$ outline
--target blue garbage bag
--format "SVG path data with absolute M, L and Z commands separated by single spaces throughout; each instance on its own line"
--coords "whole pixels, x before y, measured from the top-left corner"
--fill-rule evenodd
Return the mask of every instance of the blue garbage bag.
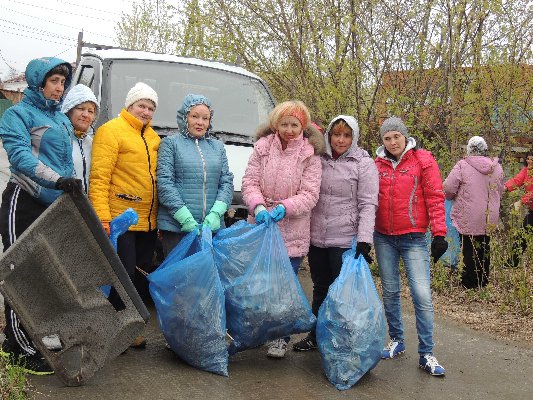
M 461 249 L 459 233 L 453 224 L 450 214 L 451 214 L 451 209 L 453 205 L 453 200 L 445 200 L 446 221 L 447 233 L 446 238 L 449 244 L 447 251 L 443 255 L 440 260 L 444 262 L 448 266 L 453 268 L 457 268 L 458 263 L 459 259 L 459 254 Z
M 204 226 L 200 237 L 197 230 L 186 235 L 167 257 L 157 270 L 148 275 L 149 289 L 155 305 L 161 329 L 167 342 L 175 353 L 183 360 L 192 366 L 224 376 L 228 376 L 228 353 L 225 339 L 226 329 L 226 315 L 223 289 L 214 262 L 212 246 L 212 232 Z
M 383 307 L 376 289 L 367 263 L 362 255 L 355 259 L 355 240 L 352 247 L 343 254 L 343 262 L 340 274 L 330 287 L 326 298 L 319 309 L 316 332 L 318 347 L 321 354 L 323 367 L 328 380 L 339 390 L 346 390 L 355 384 L 363 375 L 376 366 L 380 359 L 386 335 L 386 327 Z
M 115 250 L 117 249 L 117 243 L 118 237 L 124 233 L 128 230 L 130 226 L 138 223 L 138 214 L 132 208 L 128 208 L 122 213 L 113 219 L 110 223 L 110 233 L 109 237 Z
M 237 222 L 225 229 L 220 230 L 213 239 L 213 244 L 215 261 L 223 287 L 226 289 L 237 278 L 241 276 L 252 263 L 257 254 L 255 250 L 260 248 L 264 239 L 265 232 L 267 228 L 267 224 L 256 225 L 249 224 L 244 219 Z
M 453 223 L 451 219 L 451 209 L 453 205 L 453 200 L 445 200 L 445 204 L 446 222 L 447 232 L 446 239 L 448 243 L 448 247 L 446 251 L 439 260 L 445 265 L 452 268 L 457 268 L 458 263 L 459 259 L 459 254 L 461 250 L 460 237 L 458 232 Z M 432 236 L 429 230 L 426 234 L 427 241 L 429 246 L 432 240 Z
M 109 238 L 115 251 L 117 251 L 117 245 L 118 237 L 127 231 L 131 225 L 138 223 L 138 214 L 132 208 L 128 208 L 122 213 L 113 219 L 110 223 L 110 233 Z M 99 287 L 106 297 L 110 297 L 109 296 L 111 289 L 111 285 L 103 285 Z
M 233 340 L 229 348 L 229 354 L 255 347 L 269 341 L 293 334 L 310 331 L 316 323 L 316 319 L 312 312 L 308 301 L 292 268 L 282 236 L 277 224 L 273 223 L 246 226 L 242 223 L 235 228 L 234 232 L 241 232 L 242 236 L 233 236 L 229 231 L 227 241 L 220 237 L 214 242 L 215 254 L 227 252 L 233 256 L 226 258 L 222 264 L 217 264 L 220 276 L 227 281 L 225 290 L 228 333 L 232 336 Z

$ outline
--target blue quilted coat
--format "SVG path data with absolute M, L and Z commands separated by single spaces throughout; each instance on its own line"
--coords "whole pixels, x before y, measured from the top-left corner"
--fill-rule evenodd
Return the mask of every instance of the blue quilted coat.
M 41 85 L 48 71 L 61 64 L 65 64 L 70 72 L 71 66 L 61 59 L 49 57 L 32 60 L 26 68 L 26 78 L 28 85 L 21 102 L 7 110 L 0 121 L 0 135 L 3 146 L 7 153 L 11 172 L 10 181 L 15 183 L 41 203 L 49 206 L 62 192 L 54 189 L 58 177 L 72 177 L 73 169 L 71 135 L 73 131 L 71 123 L 67 116 L 61 112 L 61 101 L 49 100 L 44 97 L 41 90 Z M 71 73 L 64 84 L 66 88 L 70 83 Z
M 158 229 L 176 232 L 181 232 L 181 225 L 172 217 L 181 207 L 186 206 L 192 214 L 197 222 L 201 224 L 216 200 L 230 205 L 233 197 L 233 175 L 229 170 L 226 153 L 222 142 L 207 135 L 201 138 L 193 138 L 182 133 L 164 138 L 161 142 L 158 154 L 157 179 L 157 184 L 160 206 L 157 219 Z

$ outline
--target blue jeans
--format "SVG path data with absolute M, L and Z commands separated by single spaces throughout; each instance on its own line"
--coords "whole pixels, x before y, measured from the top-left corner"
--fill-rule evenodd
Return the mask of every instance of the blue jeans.
M 433 327 L 434 317 L 430 284 L 430 261 L 427 241 L 424 233 L 411 233 L 400 235 L 385 235 L 375 232 L 374 237 L 375 250 L 380 273 L 382 287 L 384 308 L 389 330 L 390 337 L 399 341 L 404 342 L 404 332 L 401 312 L 400 291 L 401 286 L 399 265 L 400 257 L 402 258 L 405 266 L 416 318 L 416 326 L 419 340 L 418 351 L 421 355 L 431 353 L 434 345 L 433 340 Z
M 298 275 L 299 268 L 303 259 L 303 257 L 290 257 L 289 260 L 290 258 L 291 265 L 296 276 L 297 275 Z

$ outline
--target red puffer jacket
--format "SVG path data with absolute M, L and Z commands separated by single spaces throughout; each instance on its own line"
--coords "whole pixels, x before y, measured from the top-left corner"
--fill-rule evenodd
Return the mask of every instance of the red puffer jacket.
M 378 156 L 375 161 L 379 174 L 379 190 L 378 207 L 376 217 L 375 230 L 382 234 L 389 235 L 398 235 L 416 232 L 425 233 L 430 224 L 433 236 L 446 236 L 445 210 L 444 203 L 445 198 L 442 185 L 442 181 L 438 165 L 430 152 L 422 149 L 416 151 L 411 149 L 406 152 L 394 170 L 390 160 L 381 155 L 378 149 Z
M 522 203 L 526 206 L 533 210 L 533 172 L 528 171 L 528 167 L 524 167 L 516 176 L 508 180 L 505 184 L 508 191 L 512 191 L 519 187 L 524 186 L 525 188 L 525 192 L 521 199 Z

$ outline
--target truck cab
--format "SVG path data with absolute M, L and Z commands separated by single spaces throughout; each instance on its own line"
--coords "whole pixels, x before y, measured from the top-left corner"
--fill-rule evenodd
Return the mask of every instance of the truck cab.
M 266 121 L 269 113 L 275 105 L 274 99 L 266 83 L 256 75 L 240 67 L 223 63 L 156 53 L 118 49 L 92 49 L 84 52 L 75 73 L 72 85 L 80 83 L 90 87 L 100 102 L 100 111 L 95 128 L 117 116 L 124 105 L 124 100 L 130 88 L 141 81 L 152 87 L 158 94 L 158 106 L 152 121 L 152 127 L 161 137 L 178 134 L 176 115 L 184 97 L 189 93 L 200 94 L 211 100 L 214 111 L 212 122 L 214 135 L 225 144 L 230 171 L 234 174 L 234 195 L 232 207 L 228 213 L 229 217 L 238 219 L 246 217 L 246 209 L 242 203 L 241 186 L 242 178 L 250 155 L 253 149 L 254 137 L 257 126 Z

